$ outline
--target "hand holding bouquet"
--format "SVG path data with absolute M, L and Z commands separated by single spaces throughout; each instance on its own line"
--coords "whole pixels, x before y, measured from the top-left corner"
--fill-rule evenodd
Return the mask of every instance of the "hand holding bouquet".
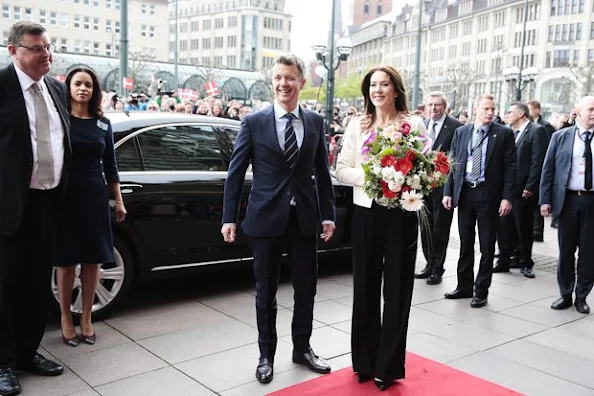
M 363 144 L 362 153 L 364 160 L 362 166 L 365 174 L 364 191 L 380 205 L 391 208 L 400 208 L 404 210 L 418 212 L 424 208 L 424 196 L 434 189 L 444 185 L 451 169 L 451 160 L 444 152 L 430 150 L 433 143 L 425 133 L 416 129 L 412 131 L 409 123 L 403 122 L 398 126 L 391 124 L 384 128 L 377 128 L 371 131 L 369 136 Z

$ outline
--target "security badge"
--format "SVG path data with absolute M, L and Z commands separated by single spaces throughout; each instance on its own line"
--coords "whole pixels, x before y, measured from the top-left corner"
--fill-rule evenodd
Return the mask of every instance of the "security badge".
M 101 128 L 102 130 L 107 131 L 108 129 L 108 124 L 105 123 L 100 120 L 97 120 L 97 127 Z

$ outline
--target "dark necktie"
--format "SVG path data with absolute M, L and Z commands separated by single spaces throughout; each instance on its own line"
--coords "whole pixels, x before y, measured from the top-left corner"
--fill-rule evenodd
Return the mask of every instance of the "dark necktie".
M 582 135 L 586 138 L 584 139 L 585 147 L 584 153 L 585 163 L 585 188 L 587 191 L 591 190 L 593 186 L 592 163 L 593 162 L 592 155 L 591 144 L 592 136 L 592 132 L 587 131 Z
M 514 139 L 517 140 L 517 138 L 520 132 L 519 130 L 514 130 Z
M 485 131 L 482 127 L 476 131 L 475 140 L 472 149 L 472 169 L 471 178 L 473 181 L 477 181 L 480 179 L 481 173 L 482 149 L 482 145 L 484 138 Z
M 293 120 L 296 119 L 295 115 L 291 113 L 286 113 L 283 117 L 287 119 L 285 129 L 285 133 L 284 156 L 286 161 L 290 169 L 292 170 L 296 164 L 298 151 L 298 147 L 295 130 L 293 124 Z
M 430 132 L 430 136 L 429 136 L 433 143 L 434 141 L 435 143 L 436 135 L 436 126 L 437 126 L 436 122 L 433 122 Z

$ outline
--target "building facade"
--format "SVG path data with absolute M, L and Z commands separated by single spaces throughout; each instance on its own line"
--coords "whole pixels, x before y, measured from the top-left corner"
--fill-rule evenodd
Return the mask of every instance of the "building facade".
M 384 63 L 384 58 L 390 55 L 384 52 L 384 42 L 386 38 L 387 31 L 391 24 L 394 15 L 388 14 L 365 23 L 358 28 L 351 36 L 353 48 L 345 66 L 341 67 L 341 71 L 346 75 L 354 72 L 361 74 L 373 66 Z
M 392 0 L 353 0 L 353 25 L 358 26 L 382 16 L 392 11 Z
M 284 12 L 286 0 L 177 0 L 177 19 L 175 11 L 175 1 L 170 2 L 169 11 L 169 50 L 168 57 L 171 62 L 175 59 L 175 51 L 177 46 L 179 64 L 201 65 L 217 68 L 236 68 L 248 70 L 263 70 L 271 68 L 277 56 L 290 51 L 291 22 L 292 16 Z M 176 40 L 176 25 L 178 30 L 178 40 Z
M 21 20 L 29 20 L 39 22 L 46 27 L 57 52 L 74 53 L 115 57 L 119 57 L 120 39 L 120 27 L 121 0 L 1 0 L 2 14 L 0 18 L 0 30 L 2 34 L 2 45 L 6 45 L 10 26 Z M 168 21 L 166 17 L 168 6 L 167 0 L 129 0 L 128 49 L 129 53 L 147 60 L 167 61 L 168 57 Z
M 422 13 L 421 90 L 425 93 L 434 90 L 443 90 L 447 95 L 454 111 L 463 108 L 471 110 L 473 97 L 479 93 L 489 92 L 495 95 L 500 113 L 516 100 L 516 88 L 520 85 L 523 100 L 536 99 L 542 102 L 545 112 L 569 111 L 580 96 L 594 93 L 594 2 L 587 0 L 529 0 L 525 14 L 525 0 L 464 0 L 448 5 L 443 1 L 433 0 Z M 391 14 L 383 39 L 382 57 L 377 59 L 378 26 L 387 23 L 384 17 L 363 25 L 356 35 L 365 39 L 355 41 L 353 34 L 353 58 L 349 65 L 351 71 L 381 63 L 390 64 L 402 72 L 407 89 L 411 89 L 414 74 L 419 11 L 416 6 L 407 6 Z M 514 67 L 535 72 L 532 82 L 526 75 L 521 83 L 506 80 L 505 71 Z M 523 39 L 524 19 L 527 33 Z M 525 40 L 523 52 L 521 40 Z M 367 58 L 369 65 L 363 65 Z

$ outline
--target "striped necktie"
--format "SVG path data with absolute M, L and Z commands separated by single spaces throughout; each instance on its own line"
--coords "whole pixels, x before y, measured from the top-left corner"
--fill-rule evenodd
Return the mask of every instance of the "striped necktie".
M 295 167 L 297 160 L 298 151 L 298 147 L 296 135 L 293 123 L 293 120 L 297 118 L 293 113 L 288 113 L 283 116 L 287 120 L 285 128 L 285 133 L 284 156 L 286 161 L 288 165 L 291 170 Z
M 475 140 L 472 149 L 472 168 L 471 179 L 474 181 L 479 181 L 481 174 L 482 149 L 485 132 L 484 128 L 479 128 L 475 134 Z

